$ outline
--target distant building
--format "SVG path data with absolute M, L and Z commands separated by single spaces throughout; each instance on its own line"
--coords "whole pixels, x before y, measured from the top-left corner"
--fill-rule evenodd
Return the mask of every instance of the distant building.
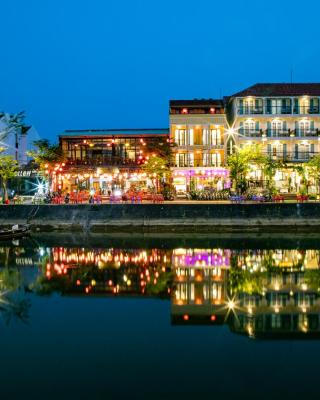
M 13 156 L 18 162 L 21 167 L 27 165 L 30 160 L 30 156 L 29 158 L 26 152 L 34 149 L 33 142 L 40 139 L 39 134 L 33 126 L 21 126 L 13 127 L 8 125 L 8 121 L 11 116 L 8 114 L 0 114 L 0 147 L 5 149 L 5 154 Z
M 29 165 L 31 158 L 27 155 L 27 151 L 34 150 L 34 142 L 40 139 L 38 132 L 33 126 L 27 126 L 22 123 L 12 123 L 12 119 L 14 116 L 7 113 L 0 113 L 0 147 L 4 150 L 3 154 L 12 156 L 19 164 L 19 169 L 16 174 L 17 176 L 9 181 L 9 198 L 16 194 L 23 195 L 34 195 L 37 189 L 37 183 L 39 180 L 38 172 Z M 2 189 L 0 189 L 0 193 L 2 193 Z

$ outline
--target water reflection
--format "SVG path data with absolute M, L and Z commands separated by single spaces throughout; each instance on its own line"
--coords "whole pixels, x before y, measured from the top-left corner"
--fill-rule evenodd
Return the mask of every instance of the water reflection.
M 152 297 L 171 300 L 171 322 L 178 325 L 199 324 L 227 324 L 234 333 L 260 338 L 268 337 L 305 338 L 320 337 L 320 302 L 319 298 L 320 284 L 320 249 L 274 249 L 194 248 L 118 248 L 54 247 L 36 246 L 32 243 L 0 246 L 0 312 L 7 323 L 14 317 L 28 322 L 29 292 L 44 296 L 56 292 L 66 295 L 101 296 L 127 296 Z

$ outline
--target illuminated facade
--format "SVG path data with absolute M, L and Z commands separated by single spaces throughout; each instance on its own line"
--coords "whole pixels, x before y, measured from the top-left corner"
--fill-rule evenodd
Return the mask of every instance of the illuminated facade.
M 224 134 L 226 126 L 226 120 L 223 101 L 210 99 L 208 100 L 170 100 L 170 136 L 171 140 L 175 145 L 174 149 L 173 182 L 177 191 L 186 192 L 193 189 L 198 190 L 204 189 L 213 185 L 219 190 L 223 190 L 228 179 L 228 171 L 223 168 L 225 161 L 225 143 Z
M 284 161 L 287 165 L 286 170 L 278 171 L 275 178 L 277 190 L 294 192 L 299 190 L 301 178 L 295 171 L 295 166 L 306 162 L 319 152 L 320 140 L 320 84 L 286 84 L 256 84 L 228 98 L 228 119 L 233 135 L 229 139 L 227 144 L 228 152 L 232 154 L 234 145 L 242 147 L 252 144 L 262 145 L 264 153 L 274 160 Z M 253 178 L 261 179 L 261 174 L 258 170 Z M 315 186 L 311 190 L 316 190 Z
M 63 188 L 71 191 L 77 189 L 90 189 L 99 190 L 103 193 L 118 188 L 128 190 L 130 186 L 135 184 L 144 185 L 148 185 L 146 174 L 142 174 L 141 167 L 149 157 L 151 153 L 156 152 L 159 147 L 167 143 L 169 139 L 169 129 L 132 129 L 120 130 L 116 129 L 114 130 L 98 130 L 66 131 L 59 136 L 60 145 L 67 157 L 64 178 L 62 184 Z

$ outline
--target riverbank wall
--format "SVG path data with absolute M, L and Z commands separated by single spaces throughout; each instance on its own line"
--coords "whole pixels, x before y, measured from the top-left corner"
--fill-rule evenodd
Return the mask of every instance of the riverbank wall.
M 215 203 L 201 204 L 176 204 L 164 203 L 166 204 L 114 204 L 92 205 L 0 205 L 0 226 L 5 227 L 15 224 L 22 224 L 29 223 L 32 229 L 36 231 L 71 231 L 94 232 L 190 232 L 196 233 L 237 232 L 286 232 L 290 231 L 305 232 L 320 232 L 320 203 L 297 203 L 219 204 Z

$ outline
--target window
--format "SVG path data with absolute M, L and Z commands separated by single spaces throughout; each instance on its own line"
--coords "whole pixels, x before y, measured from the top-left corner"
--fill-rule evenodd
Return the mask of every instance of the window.
M 187 144 L 187 139 L 186 130 L 184 129 L 176 129 L 175 132 L 175 143 L 179 146 L 183 146 Z
M 175 132 L 175 143 L 179 146 L 193 145 L 194 143 L 194 136 L 193 129 L 189 129 L 188 131 L 185 129 L 176 129 Z
M 221 134 L 220 129 L 211 129 L 210 132 L 210 137 L 211 145 L 217 146 L 221 145 Z
M 282 121 L 277 120 L 273 120 L 271 124 L 271 128 L 273 133 L 278 133 L 282 131 L 283 127 Z
M 271 327 L 274 328 L 281 328 L 281 316 L 278 314 L 272 314 L 271 317 Z
M 311 124 L 309 120 L 300 120 L 298 124 L 298 132 L 299 136 L 305 136 L 309 133 L 310 133 L 311 128 Z
M 203 132 L 202 137 L 202 141 L 203 145 L 221 146 L 221 133 L 220 128 L 215 128 L 217 129 L 204 129 Z
M 203 156 L 203 166 L 210 166 L 219 167 L 221 164 L 221 154 L 219 153 L 204 153 Z

